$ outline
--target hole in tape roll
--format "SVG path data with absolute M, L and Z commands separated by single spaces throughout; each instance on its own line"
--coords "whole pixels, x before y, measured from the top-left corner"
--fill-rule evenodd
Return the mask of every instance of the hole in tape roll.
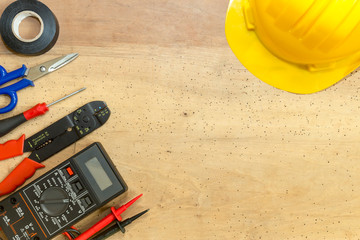
M 12 30 L 16 38 L 23 42 L 31 42 L 35 41 L 40 38 L 43 33 L 44 29 L 44 24 L 42 19 L 36 12 L 30 11 L 22 11 L 16 15 L 12 22 Z
M 19 29 L 19 33 L 20 37 L 24 39 L 29 40 L 36 38 L 39 34 L 41 29 L 41 24 L 39 20 L 37 18 L 33 17 L 26 17 L 20 24 Z

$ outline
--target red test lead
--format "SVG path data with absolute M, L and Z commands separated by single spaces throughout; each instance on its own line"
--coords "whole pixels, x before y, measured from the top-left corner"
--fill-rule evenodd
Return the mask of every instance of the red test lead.
M 109 214 L 90 228 L 86 231 L 74 239 L 77 240 L 88 240 L 92 236 L 106 227 L 111 223 L 116 220 L 120 221 L 122 220 L 121 215 L 125 210 L 129 207 L 137 200 L 143 195 L 141 193 L 140 195 L 136 197 L 132 200 L 117 209 L 116 210 L 113 206 L 111 209 L 112 213 Z
M 0 121 L 0 137 L 4 136 L 5 135 L 23 123 L 38 116 L 45 114 L 49 109 L 47 108 L 49 107 L 80 92 L 86 89 L 87 88 L 83 88 L 66 96 L 48 105 L 45 103 L 38 104 L 32 108 L 20 114 L 13 117 L 1 120 Z

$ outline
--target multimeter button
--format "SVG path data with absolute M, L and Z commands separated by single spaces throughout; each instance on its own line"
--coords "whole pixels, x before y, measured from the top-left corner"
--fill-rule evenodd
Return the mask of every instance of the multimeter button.
M 72 167 L 67 167 L 66 170 L 68 172 L 69 176 L 72 176 L 74 174 L 72 169 L 70 168 Z
M 76 182 L 75 184 L 78 190 L 81 191 L 83 188 L 80 182 Z
M 81 201 L 81 202 L 85 209 L 86 208 L 89 206 L 86 202 L 84 198 L 83 198 L 79 200 Z
M 72 187 L 75 192 L 78 193 L 83 189 L 83 187 L 80 182 L 76 182 L 72 184 Z
M 89 205 L 92 203 L 89 197 L 85 197 L 85 202 Z
M 87 208 L 90 204 L 91 206 L 92 202 L 91 199 L 87 196 L 84 198 L 80 199 L 81 202 L 84 207 L 85 208 Z

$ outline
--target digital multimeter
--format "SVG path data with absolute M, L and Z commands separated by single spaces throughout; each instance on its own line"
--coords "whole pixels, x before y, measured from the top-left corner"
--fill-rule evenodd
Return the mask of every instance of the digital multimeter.
M 65 161 L 10 196 L 0 202 L 0 226 L 9 240 L 18 240 L 22 239 L 31 240 L 39 240 L 50 239 L 61 233 L 80 220 L 127 190 L 127 186 L 104 149 L 100 143 L 94 143 L 69 159 Z

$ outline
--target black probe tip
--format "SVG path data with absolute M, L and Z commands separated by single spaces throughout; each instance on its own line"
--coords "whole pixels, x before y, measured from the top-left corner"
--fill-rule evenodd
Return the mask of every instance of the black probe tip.
M 120 223 L 121 226 L 124 227 L 130 224 L 137 219 L 149 211 L 151 209 L 148 209 L 135 215 L 134 216 L 127 219 L 121 222 Z

